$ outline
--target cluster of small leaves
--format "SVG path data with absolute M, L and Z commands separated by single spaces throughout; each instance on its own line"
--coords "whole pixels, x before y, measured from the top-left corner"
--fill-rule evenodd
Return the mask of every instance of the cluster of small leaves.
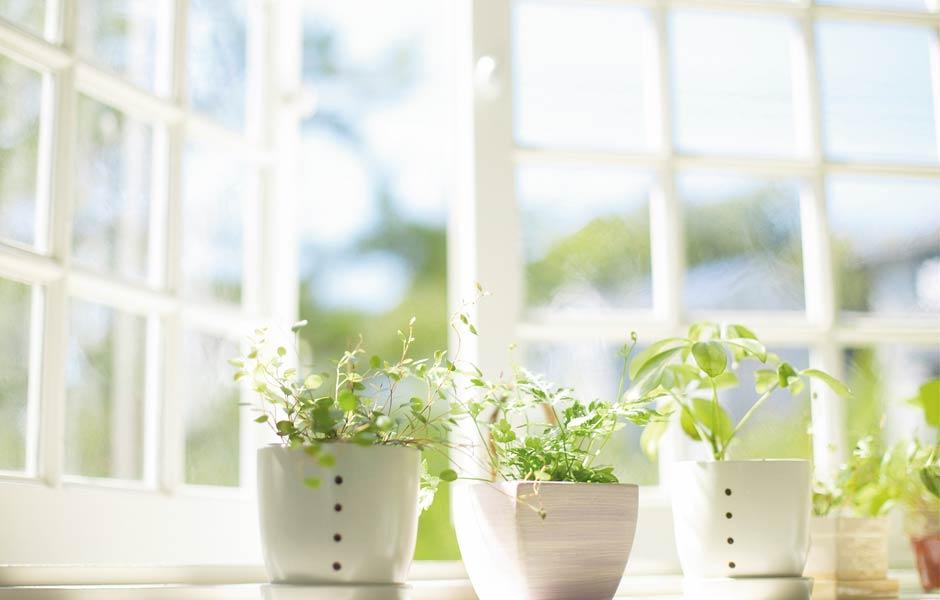
M 451 429 L 458 424 L 452 411 L 438 407 L 454 399 L 456 369 L 445 351 L 437 351 L 431 357 L 415 358 L 409 354 L 414 341 L 414 317 L 405 331 L 398 330 L 402 352 L 391 360 L 368 355 L 361 340 L 337 359 L 334 373 L 313 373 L 301 375 L 294 366 L 297 354 L 282 346 L 273 347 L 267 329 L 258 329 L 250 340 L 246 356 L 229 361 L 236 369 L 234 380 L 248 380 L 260 401 L 252 407 L 258 413 L 255 422 L 269 426 L 285 445 L 303 449 L 326 467 L 332 466 L 334 457 L 322 449 L 325 443 L 346 442 L 367 445 L 388 445 L 420 448 L 447 446 Z M 401 397 L 402 388 L 413 389 L 417 383 L 423 391 L 421 396 Z M 449 468 L 436 477 L 445 480 L 454 480 L 457 474 Z M 293 326 L 295 336 L 307 323 L 303 321 Z M 314 488 L 320 482 L 310 479 L 307 484 Z M 401 386 L 408 380 L 412 385 Z
M 618 481 L 612 466 L 593 464 L 612 435 L 628 421 L 644 425 L 663 416 L 643 403 L 596 400 L 585 402 L 575 397 L 571 389 L 555 385 L 521 367 L 515 367 L 510 380 L 486 381 L 479 372 L 469 381 L 479 395 L 466 406 L 483 440 L 489 434 L 487 446 L 490 467 L 496 477 L 507 480 L 561 481 L 587 483 L 614 483 Z M 625 349 L 622 353 L 625 362 L 630 352 Z
M 850 396 L 846 385 L 819 369 L 798 370 L 766 349 L 753 332 L 743 325 L 700 322 L 691 326 L 686 337 L 671 337 L 653 343 L 631 361 L 629 369 L 631 383 L 624 400 L 634 403 L 653 402 L 664 412 L 677 414 L 683 431 L 690 438 L 704 443 L 715 460 L 725 460 L 736 437 L 757 410 L 779 389 L 785 389 L 794 395 L 801 394 L 809 377 L 820 380 L 842 397 Z M 740 381 L 735 372 L 747 360 L 761 363 L 755 374 L 755 401 L 738 423 L 734 423 L 719 399 L 719 390 L 740 386 Z M 669 424 L 657 419 L 645 429 L 641 442 L 644 453 L 654 458 L 660 441 Z
M 886 450 L 870 435 L 859 441 L 848 461 L 842 465 L 833 485 L 829 486 L 817 485 L 817 490 L 814 494 L 814 511 L 819 517 L 837 512 L 859 517 L 879 517 L 887 515 L 895 506 L 903 505 L 913 510 L 929 510 L 940 511 L 940 445 L 928 446 L 916 440 L 900 442 Z

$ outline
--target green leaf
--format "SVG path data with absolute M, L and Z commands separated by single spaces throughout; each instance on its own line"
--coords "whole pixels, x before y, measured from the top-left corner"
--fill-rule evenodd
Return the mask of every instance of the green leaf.
M 382 365 L 382 360 L 378 355 L 373 355 L 370 360 L 370 367 L 373 369 L 379 369 Z
M 708 376 L 713 378 L 722 374 L 726 369 L 728 361 L 727 355 L 722 345 L 718 342 L 712 341 L 706 342 L 697 342 L 692 345 L 692 354 L 697 364 Z
M 456 471 L 452 469 L 446 469 L 440 472 L 439 477 L 442 481 L 448 482 L 452 482 L 458 480 L 458 475 Z
M 817 379 L 823 382 L 838 395 L 844 399 L 850 398 L 852 394 L 848 387 L 843 383 L 829 374 L 817 369 L 809 368 L 800 372 L 800 375 Z
M 292 325 L 291 330 L 294 333 L 296 333 L 303 328 L 308 324 L 308 320 L 301 320 L 296 322 Z
M 331 468 L 335 466 L 336 462 L 335 456 L 331 454 L 322 454 L 317 460 L 319 465 L 325 468 Z
M 779 365 L 777 369 L 777 376 L 780 387 L 785 388 L 789 387 L 792 380 L 798 377 L 798 374 L 790 364 L 784 362 Z
M 237 382 L 239 381 L 248 375 L 248 373 L 244 371 L 237 371 L 233 376 L 233 381 Z
M 919 407 L 923 410 L 926 423 L 931 427 L 940 428 L 940 378 L 935 378 L 924 383 L 919 388 L 917 396 L 908 400 L 909 403 Z
M 731 324 L 726 327 L 726 337 L 730 339 L 733 338 L 741 338 L 753 340 L 757 340 L 758 338 L 751 329 L 739 324 Z
M 394 421 L 390 417 L 386 415 L 380 415 L 375 422 L 377 428 L 381 431 L 386 432 L 391 430 L 394 425 Z
M 921 481 L 929 493 L 938 498 L 940 498 L 940 465 L 931 465 L 920 470 L 919 474 Z
M 770 390 L 774 384 L 778 383 L 778 376 L 776 371 L 771 369 L 760 369 L 755 372 L 755 391 L 759 394 L 763 394 Z
M 640 442 L 641 449 L 646 457 L 652 461 L 656 460 L 658 453 L 658 446 L 663 436 L 668 430 L 669 421 L 652 421 L 644 429 L 641 435 Z
M 229 359 L 228 358 L 228 363 L 232 366 L 237 368 L 240 369 L 244 367 L 244 361 L 240 359 L 233 358 Z
M 282 357 L 286 355 L 287 351 L 285 347 L 281 346 L 279 347 L 278 347 L 276 351 L 278 355 L 278 356 Z
M 304 478 L 304 485 L 312 489 L 316 489 L 320 487 L 321 483 L 321 479 L 314 477 Z
M 696 440 L 700 439 L 695 427 L 695 422 L 707 432 L 717 438 L 723 444 L 729 439 L 733 430 L 733 424 L 726 410 L 720 405 L 716 407 L 713 401 L 696 397 L 691 403 L 691 410 L 684 409 L 680 418 L 680 423 L 684 431 L 691 439 Z M 717 426 L 715 422 L 715 416 L 716 412 L 718 419 Z
M 317 374 L 311 374 L 306 377 L 304 381 L 304 386 L 306 389 L 313 390 L 320 388 L 324 384 L 324 379 L 321 375 Z
M 629 375 L 631 379 L 635 379 L 643 368 L 646 365 L 666 351 L 687 346 L 689 342 L 683 338 L 669 338 L 653 343 L 634 357 L 630 364 L 629 371 Z
M 764 345 L 755 339 L 743 338 L 737 338 L 725 340 L 726 344 L 741 348 L 758 358 L 762 362 L 766 362 L 767 358 L 767 351 Z
M 254 419 L 254 422 L 259 423 L 263 423 L 267 422 L 269 418 L 269 414 L 263 414 Z
M 348 390 L 342 390 L 337 399 L 337 403 L 343 412 L 354 412 L 358 407 L 360 402 L 357 396 L 352 392 Z

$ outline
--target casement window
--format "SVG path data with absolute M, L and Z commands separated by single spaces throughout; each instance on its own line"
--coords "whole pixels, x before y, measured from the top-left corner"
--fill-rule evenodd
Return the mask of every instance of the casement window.
M 771 402 L 741 446 L 741 456 L 810 456 L 828 474 L 860 435 L 876 431 L 888 441 L 919 427 L 918 414 L 902 401 L 940 368 L 940 8 L 913 0 L 843 0 L 827 3 L 685 0 L 430 0 L 329 2 L 325 0 L 0 1 L 0 348 L 0 563 L 236 565 L 259 563 L 253 491 L 255 432 L 226 362 L 256 325 L 308 318 L 315 360 L 325 360 L 360 330 L 378 351 L 414 313 L 423 349 L 447 345 L 446 315 L 481 282 L 494 293 L 475 309 L 481 335 L 464 349 L 493 374 L 518 360 L 589 396 L 611 397 L 617 386 L 616 350 L 634 330 L 643 344 L 705 318 L 746 323 L 786 359 L 843 376 L 860 393 L 847 404 L 825 393 Z M 696 452 L 676 433 L 652 462 L 639 451 L 639 430 L 627 427 L 608 450 L 623 480 L 643 484 L 641 521 L 631 572 L 677 572 L 669 512 L 668 464 Z M 457 559 L 445 491 L 422 521 L 418 559 Z M 734 414 L 747 399 L 730 397 Z

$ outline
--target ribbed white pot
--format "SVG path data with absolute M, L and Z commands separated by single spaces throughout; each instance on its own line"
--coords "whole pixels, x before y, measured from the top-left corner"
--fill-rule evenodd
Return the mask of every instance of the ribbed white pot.
M 804 460 L 749 460 L 709 462 L 684 461 L 675 464 L 672 493 L 675 534 L 680 562 L 686 578 L 766 577 L 798 577 L 802 575 L 809 545 L 809 526 L 811 502 L 811 471 L 809 462 Z
M 325 468 L 301 450 L 272 446 L 258 450 L 258 498 L 263 555 L 269 579 L 275 583 L 298 584 L 405 584 L 415 549 L 419 511 L 417 502 L 420 480 L 420 452 L 413 448 L 336 443 L 324 445 L 320 453 L 335 457 L 335 466 Z M 321 483 L 315 490 L 304 483 L 307 478 L 318 478 Z
M 623 576 L 635 533 L 638 505 L 638 486 L 630 484 L 593 484 L 579 483 L 514 481 L 495 483 L 461 483 L 454 486 L 454 522 L 463 561 L 477 596 L 482 600 L 611 600 Z M 539 508 L 544 512 L 545 518 L 540 517 Z
M 888 567 L 887 532 L 888 526 L 886 518 L 860 518 L 836 516 L 812 518 L 811 525 L 811 546 L 804 574 L 811 577 L 828 580 L 882 580 L 887 577 Z

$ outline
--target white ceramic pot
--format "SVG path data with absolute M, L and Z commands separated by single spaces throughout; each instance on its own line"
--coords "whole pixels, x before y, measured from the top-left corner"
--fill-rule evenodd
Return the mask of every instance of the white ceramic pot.
M 405 584 L 412 560 L 416 542 L 419 511 L 417 502 L 420 480 L 420 453 L 414 448 L 337 443 L 324 445 L 320 453 L 334 456 L 336 465 L 326 468 L 302 451 L 275 445 L 258 450 L 258 501 L 264 561 L 269 578 L 274 583 L 299 584 Z M 317 489 L 304 484 L 307 478 L 318 478 L 321 483 Z
M 808 551 L 811 498 L 811 471 L 809 462 L 804 460 L 754 460 L 709 462 L 684 461 L 675 464 L 672 493 L 676 542 L 683 573 L 688 578 L 763 577 L 798 577 L 802 574 Z
M 887 578 L 888 564 L 887 535 L 887 518 L 859 518 L 833 516 L 829 517 L 814 517 L 811 522 L 811 545 L 804 575 L 825 580 L 883 580 Z
M 478 598 L 488 600 L 611 600 L 623 576 L 635 533 L 638 504 L 638 486 L 630 484 L 588 484 L 580 483 L 515 481 L 495 483 L 460 483 L 453 487 L 454 522 L 463 561 Z

